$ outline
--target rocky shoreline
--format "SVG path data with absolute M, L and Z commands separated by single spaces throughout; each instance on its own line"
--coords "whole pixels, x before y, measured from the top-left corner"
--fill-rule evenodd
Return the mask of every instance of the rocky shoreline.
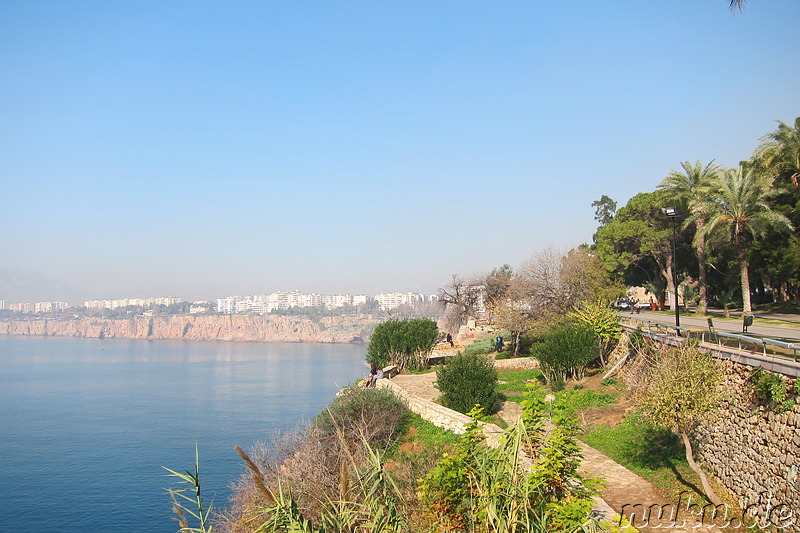
M 314 320 L 307 317 L 296 316 L 202 315 L 172 315 L 149 317 L 142 316 L 123 319 L 112 319 L 88 317 L 0 321 L 0 335 L 66 336 L 70 337 L 163 340 L 279 342 L 359 343 L 367 340 L 379 319 L 368 315 L 352 316 L 324 317 Z

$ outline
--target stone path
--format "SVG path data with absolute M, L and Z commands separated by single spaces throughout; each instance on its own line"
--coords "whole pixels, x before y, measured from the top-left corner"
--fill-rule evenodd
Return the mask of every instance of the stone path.
M 653 531 L 667 529 L 674 533 L 691 532 L 711 532 L 711 528 L 704 527 L 692 520 L 686 520 L 687 524 L 683 524 L 683 516 L 676 521 L 674 516 L 670 516 L 672 509 L 667 501 L 655 486 L 602 453 L 579 441 L 584 458 L 582 466 L 589 476 L 604 479 L 605 487 L 599 491 L 601 498 L 596 498 L 595 512 L 610 520 L 616 515 L 625 511 L 626 517 L 632 512 L 636 514 L 633 523 L 640 531 Z M 433 373 L 414 375 L 402 374 L 393 378 L 392 382 L 403 389 L 407 394 L 434 402 L 440 394 L 434 384 L 437 374 Z M 510 424 L 516 422 L 521 414 L 521 407 L 516 402 L 506 402 L 499 415 Z M 497 360 L 497 366 L 509 366 L 520 360 Z M 656 513 L 663 509 L 663 515 L 659 518 Z M 643 516 L 649 513 L 649 518 L 645 521 Z

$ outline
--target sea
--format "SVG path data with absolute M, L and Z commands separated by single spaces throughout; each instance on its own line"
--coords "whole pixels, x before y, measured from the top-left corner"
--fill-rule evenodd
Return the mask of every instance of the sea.
M 199 469 L 203 499 L 219 510 L 227 505 L 232 484 L 246 471 L 233 446 L 249 449 L 256 441 L 273 442 L 279 434 L 301 428 L 334 399 L 336 391 L 365 375 L 365 345 L 161 341 L 11 336 L 0 336 L 0 500 L 4 509 L 0 525 L 2 532 L 126 532 L 164 533 L 177 531 L 166 489 L 182 487 L 163 467 L 182 472 L 194 470 L 196 448 L 199 452 Z

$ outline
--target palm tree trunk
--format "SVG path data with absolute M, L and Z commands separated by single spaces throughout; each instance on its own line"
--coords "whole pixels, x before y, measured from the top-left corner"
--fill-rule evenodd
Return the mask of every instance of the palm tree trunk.
M 698 264 L 698 272 L 699 302 L 697 311 L 702 315 L 706 314 L 708 305 L 707 288 L 706 254 L 705 253 L 705 238 L 702 233 L 702 229 L 705 224 L 705 218 L 699 217 L 696 221 L 697 238 L 696 243 L 696 253 Z
M 677 300 L 677 296 L 672 273 L 674 267 L 671 254 L 668 254 L 664 265 L 659 264 L 661 273 L 664 277 L 666 281 L 666 295 L 669 301 L 670 308 L 674 311 Z
M 689 467 L 699 476 L 705 495 L 715 506 L 723 504 L 711 486 L 705 474 L 696 462 L 694 461 L 691 443 L 687 434 L 684 430 L 680 430 L 681 437 L 685 448 L 686 457 Z
M 743 315 L 751 315 L 752 311 L 750 293 L 749 268 L 745 239 L 743 230 L 737 227 L 735 236 L 741 272 L 741 286 L 743 302 Z

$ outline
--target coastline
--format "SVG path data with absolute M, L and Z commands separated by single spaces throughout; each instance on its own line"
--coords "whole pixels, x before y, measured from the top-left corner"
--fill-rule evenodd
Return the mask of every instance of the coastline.
M 0 320 L 0 335 L 45 336 L 58 336 L 105 339 L 180 340 L 202 341 L 284 342 L 295 343 L 364 343 L 380 319 L 368 315 L 327 317 L 322 317 L 316 320 L 301 316 L 199 315 L 171 315 L 163 316 L 113 319 L 86 317 L 59 319 Z

